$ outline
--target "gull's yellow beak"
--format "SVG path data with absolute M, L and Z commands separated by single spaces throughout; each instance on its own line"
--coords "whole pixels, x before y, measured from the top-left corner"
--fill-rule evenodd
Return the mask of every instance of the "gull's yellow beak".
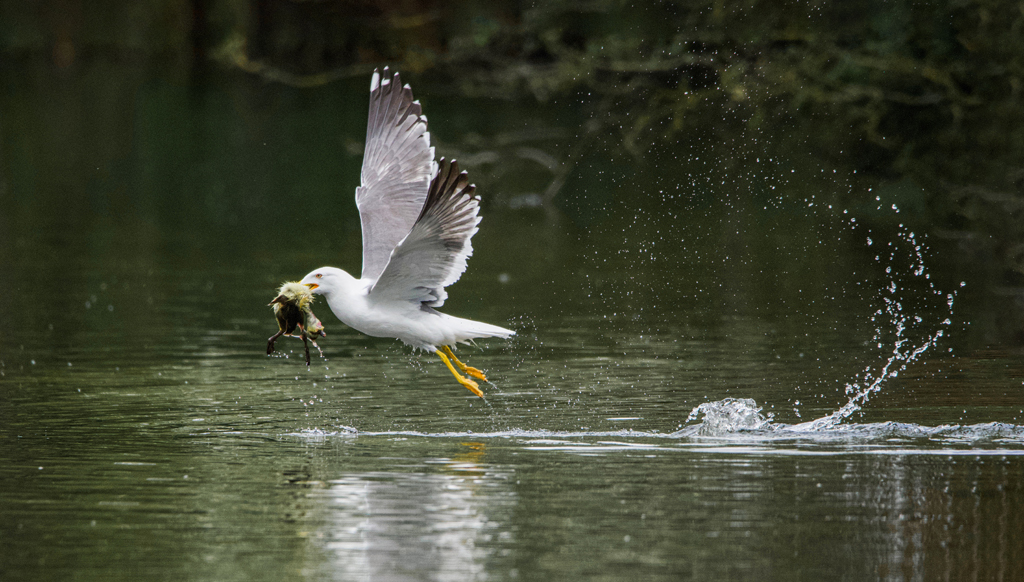
M 314 283 L 310 283 L 305 285 L 311 290 L 313 290 L 319 287 L 319 285 Z

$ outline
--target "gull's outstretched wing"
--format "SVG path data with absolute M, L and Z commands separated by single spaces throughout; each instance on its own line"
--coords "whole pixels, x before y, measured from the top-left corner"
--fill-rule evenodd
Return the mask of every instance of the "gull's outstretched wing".
M 366 143 L 361 173 L 361 184 L 356 190 L 356 203 L 360 213 L 363 248 L 362 279 L 376 279 L 384 269 L 393 250 L 410 232 L 422 210 L 431 178 L 436 168 L 425 117 L 418 101 L 414 101 L 410 87 L 401 85 L 399 74 L 391 75 L 388 68 L 384 68 L 383 77 L 375 71 L 372 78 Z
M 370 298 L 377 300 L 418 302 L 430 307 L 440 307 L 448 296 L 443 288 L 457 281 L 466 268 L 468 258 L 472 253 L 471 237 L 477 232 L 479 221 L 479 197 L 474 195 L 475 185 L 469 185 L 466 172 L 459 173 L 457 162 L 453 160 L 449 163 L 442 157 L 436 177 L 430 183 L 429 191 L 421 212 L 410 233 L 394 250 L 388 263 L 370 292 Z

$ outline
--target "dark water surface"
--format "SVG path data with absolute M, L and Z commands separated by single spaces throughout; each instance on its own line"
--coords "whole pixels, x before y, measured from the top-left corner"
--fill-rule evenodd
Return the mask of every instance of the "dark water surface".
M 365 121 L 365 78 L 304 91 L 223 75 L 187 83 L 151 79 L 117 68 L 66 75 L 6 71 L 0 183 L 0 323 L 0 578 L 7 580 L 706 580 L 1021 579 L 1024 568 L 1024 367 L 1018 350 L 986 344 L 986 310 L 968 270 L 947 260 L 949 249 L 914 230 L 913 213 L 898 206 L 900 188 L 825 165 L 790 136 L 774 140 L 751 129 L 717 142 L 696 140 L 634 165 L 597 146 L 579 165 L 552 207 L 531 208 L 534 175 L 488 183 L 487 137 L 531 130 L 573 136 L 575 110 L 464 99 L 418 90 L 441 153 L 483 160 L 468 170 L 483 184 L 484 219 L 467 275 L 453 287 L 444 311 L 517 329 L 514 340 L 481 342 L 458 353 L 493 379 L 482 401 L 457 385 L 436 358 L 346 330 L 321 302 L 324 356 L 306 370 L 297 340 L 281 340 L 282 357 L 262 355 L 276 324 L 267 305 L 277 285 L 327 263 L 358 271 L 359 230 L 352 200 Z M 836 202 L 843 193 L 871 188 L 880 198 L 870 207 L 846 209 Z M 820 423 L 859 394 L 869 397 L 846 417 Z

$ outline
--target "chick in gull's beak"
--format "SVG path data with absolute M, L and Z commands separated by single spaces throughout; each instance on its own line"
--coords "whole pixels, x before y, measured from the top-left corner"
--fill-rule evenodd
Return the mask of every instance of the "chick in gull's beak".
M 319 349 L 315 341 L 319 336 L 326 336 L 323 325 L 310 309 L 315 297 L 308 287 L 296 282 L 289 282 L 282 285 L 277 296 L 268 304 L 273 308 L 280 331 L 268 340 L 267 355 L 273 354 L 275 341 L 282 335 L 293 337 L 300 337 L 304 341 L 306 365 L 310 366 L 310 359 L 308 347 L 308 341 L 312 341 L 313 345 Z M 296 329 L 300 330 L 298 335 L 294 334 Z

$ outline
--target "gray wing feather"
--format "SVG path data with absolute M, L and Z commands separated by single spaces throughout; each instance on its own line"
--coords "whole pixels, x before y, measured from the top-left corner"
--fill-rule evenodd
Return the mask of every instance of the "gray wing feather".
M 435 172 L 434 153 L 427 130 L 427 121 L 418 102 L 413 100 L 411 88 L 407 85 L 403 87 L 398 73 L 392 75 L 386 67 L 382 76 L 375 71 L 372 80 L 365 151 L 361 173 L 361 184 L 356 190 L 356 203 L 359 210 L 362 228 L 363 256 L 362 279 L 376 279 L 384 269 L 392 252 L 401 240 L 409 234 L 424 205 L 431 176 Z
M 387 265 L 371 290 L 370 297 L 377 300 L 412 301 L 431 307 L 440 307 L 448 296 L 444 288 L 458 280 L 466 268 L 468 259 L 472 252 L 471 238 L 477 231 L 481 219 L 479 215 L 479 198 L 475 194 L 475 186 L 469 184 L 467 174 L 459 171 L 457 162 L 453 160 L 449 163 L 442 157 L 437 174 L 431 182 L 423 208 L 410 233 L 394 250 Z

